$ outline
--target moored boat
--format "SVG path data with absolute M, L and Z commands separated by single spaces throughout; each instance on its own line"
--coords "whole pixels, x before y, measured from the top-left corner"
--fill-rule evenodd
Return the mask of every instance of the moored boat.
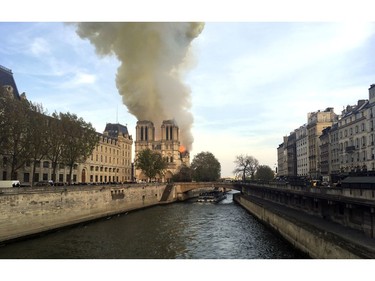
M 197 201 L 198 202 L 206 202 L 217 203 L 225 199 L 226 198 L 226 194 L 224 192 L 218 191 L 209 191 L 211 192 L 206 192 L 200 193 L 198 198 Z

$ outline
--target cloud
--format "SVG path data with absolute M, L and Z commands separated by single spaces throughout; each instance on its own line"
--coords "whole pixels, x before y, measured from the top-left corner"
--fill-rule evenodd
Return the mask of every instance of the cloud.
M 45 39 L 38 37 L 36 38 L 34 38 L 30 45 L 30 50 L 33 55 L 38 57 L 46 55 L 49 55 L 51 52 L 49 44 Z
M 76 73 L 74 78 L 73 78 L 71 82 L 73 85 L 90 84 L 94 84 L 96 81 L 96 77 L 94 74 L 82 73 Z

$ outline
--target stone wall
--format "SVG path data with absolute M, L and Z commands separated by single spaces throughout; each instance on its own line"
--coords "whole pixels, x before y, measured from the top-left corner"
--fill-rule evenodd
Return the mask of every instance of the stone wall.
M 112 215 L 159 204 L 161 197 L 166 186 L 164 185 L 139 185 L 107 186 L 58 187 L 48 187 L 36 189 L 27 188 L 0 190 L 0 242 L 11 240 L 71 225 Z M 176 192 L 171 192 L 167 202 L 171 202 L 176 201 Z
M 362 255 L 357 255 L 353 249 L 354 245 L 346 247 L 342 239 L 333 236 L 327 233 L 322 236 L 322 230 L 292 219 L 273 212 L 260 205 L 253 202 L 240 195 L 234 196 L 234 200 L 265 224 L 273 229 L 281 235 L 298 249 L 307 254 L 311 257 L 321 259 L 346 259 L 363 258 Z M 347 249 L 351 247 L 351 250 Z

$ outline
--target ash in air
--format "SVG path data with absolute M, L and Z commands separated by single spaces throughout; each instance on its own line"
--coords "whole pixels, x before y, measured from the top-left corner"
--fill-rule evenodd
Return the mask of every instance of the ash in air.
M 77 34 L 84 39 L 88 39 L 95 46 L 97 54 L 102 56 L 115 54 L 120 62 L 116 79 L 116 85 L 124 103 L 130 112 L 139 120 L 148 120 L 156 124 L 161 124 L 163 120 L 174 119 L 177 123 L 181 132 L 181 143 L 188 150 L 192 150 L 193 137 L 191 132 L 193 117 L 190 111 L 191 105 L 190 88 L 182 82 L 182 76 L 191 64 L 190 48 L 192 40 L 200 34 L 204 27 L 204 23 L 181 23 L 163 22 L 153 23 L 149 22 L 143 23 L 132 22 L 128 23 L 101 23 L 77 23 Z

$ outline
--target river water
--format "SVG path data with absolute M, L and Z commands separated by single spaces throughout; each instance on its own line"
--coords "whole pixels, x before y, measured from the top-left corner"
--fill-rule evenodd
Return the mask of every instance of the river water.
M 287 242 L 258 221 L 244 209 L 232 201 L 232 193 L 228 193 L 227 199 L 216 204 L 208 203 L 199 203 L 194 200 L 153 207 L 124 214 L 51 233 L 43 236 L 10 244 L 0 247 L 0 259 L 7 259 L 301 259 L 306 257 Z

